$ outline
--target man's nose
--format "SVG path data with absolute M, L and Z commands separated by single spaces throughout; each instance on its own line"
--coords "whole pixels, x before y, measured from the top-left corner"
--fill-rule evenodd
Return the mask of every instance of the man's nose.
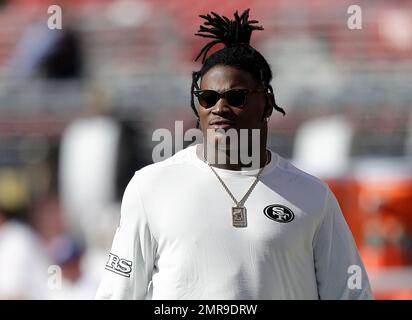
M 229 105 L 224 97 L 221 97 L 212 108 L 212 113 L 219 114 L 223 113 L 227 111 L 228 111 Z

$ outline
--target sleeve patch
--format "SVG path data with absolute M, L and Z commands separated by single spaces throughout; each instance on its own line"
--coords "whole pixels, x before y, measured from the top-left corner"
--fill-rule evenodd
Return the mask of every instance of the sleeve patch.
M 132 271 L 132 261 L 131 261 L 121 258 L 113 253 L 109 253 L 109 256 L 107 262 L 105 266 L 105 269 L 113 272 L 122 276 L 129 278 Z

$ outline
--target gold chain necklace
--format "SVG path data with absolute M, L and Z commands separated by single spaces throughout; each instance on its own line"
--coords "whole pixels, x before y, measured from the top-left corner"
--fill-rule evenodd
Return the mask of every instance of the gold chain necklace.
M 255 187 L 265 166 L 267 165 L 269 158 L 267 154 L 266 164 L 260 169 L 253 183 L 241 200 L 237 201 L 227 186 L 215 170 L 209 163 L 204 154 L 204 159 L 205 163 L 209 166 L 220 182 L 226 191 L 232 199 L 237 206 L 232 207 L 232 225 L 235 227 L 247 227 L 247 212 L 246 208 L 244 204 L 248 198 Z

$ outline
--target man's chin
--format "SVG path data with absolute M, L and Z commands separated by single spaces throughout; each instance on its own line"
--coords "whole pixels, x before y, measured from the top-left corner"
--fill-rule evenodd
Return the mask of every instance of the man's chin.
M 208 145 L 212 146 L 216 149 L 223 150 L 229 150 L 238 149 L 239 145 L 239 137 L 238 132 L 234 129 L 233 128 L 229 130 L 224 130 L 220 129 L 216 130 L 208 130 L 207 137 Z
M 211 135 L 208 136 L 207 141 L 209 146 L 215 149 L 222 150 L 227 150 L 238 149 L 238 140 L 224 133 L 220 132 L 216 132 Z

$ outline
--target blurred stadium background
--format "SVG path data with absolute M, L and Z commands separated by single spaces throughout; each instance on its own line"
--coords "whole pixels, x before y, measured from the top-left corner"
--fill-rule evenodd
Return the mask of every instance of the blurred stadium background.
M 253 43 L 271 63 L 275 76 L 273 84 L 278 104 L 285 108 L 287 117 L 274 113 L 270 122 L 270 147 L 302 168 L 328 182 L 338 198 L 368 270 L 376 299 L 412 299 L 412 2 L 408 1 L 246 0 L 227 1 L 207 0 L 98 0 L 82 1 L 0 0 L 0 298 L 57 299 L 92 299 L 118 222 L 121 194 L 134 171 L 152 162 L 152 132 L 159 127 L 174 130 L 175 120 L 183 120 L 185 129 L 195 127 L 195 120 L 189 105 L 191 72 L 201 67 L 192 61 L 204 42 L 193 36 L 202 20 L 197 16 L 213 10 L 230 16 L 236 10 L 251 8 L 251 17 L 260 21 L 266 30 L 253 35 Z M 54 3 L 63 8 L 63 30 L 47 29 L 47 7 Z M 362 8 L 362 30 L 351 30 L 347 27 L 348 7 L 354 3 Z

